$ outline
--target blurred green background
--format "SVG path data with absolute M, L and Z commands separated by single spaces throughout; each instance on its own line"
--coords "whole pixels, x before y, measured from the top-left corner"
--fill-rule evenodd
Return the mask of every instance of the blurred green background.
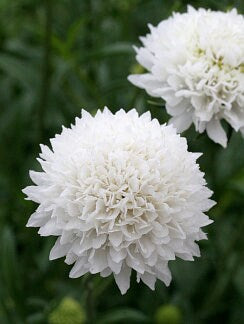
M 35 158 L 39 152 L 39 143 L 49 143 L 48 139 L 61 131 L 61 125 L 69 126 L 83 107 L 93 113 L 106 104 L 113 112 L 122 107 L 128 110 L 135 106 L 140 113 L 148 109 L 161 123 L 166 122 L 168 118 L 159 99 L 154 101 L 141 90 L 136 88 L 127 81 L 127 74 L 141 70 L 136 62 L 132 44 L 140 45 L 138 37 L 148 32 L 147 22 L 155 25 L 174 11 L 185 11 L 188 2 L 183 0 L 174 1 L 166 0 L 57 0 L 0 0 L 0 225 L 0 323 L 27 323 L 78 324 L 84 322 L 85 302 L 88 288 L 85 279 L 68 279 L 70 267 L 61 260 L 48 262 L 49 252 L 55 238 L 39 238 L 36 229 L 25 228 L 27 220 L 36 207 L 34 203 L 25 200 L 21 190 L 30 183 L 28 169 L 40 170 Z M 198 137 L 192 128 L 183 134 L 188 138 L 190 150 L 204 152 L 199 161 L 202 170 L 207 173 L 206 178 L 211 189 L 215 191 L 214 198 L 218 203 L 209 213 L 215 222 L 207 228 L 209 240 L 200 242 L 202 257 L 192 262 L 178 260 L 169 263 L 174 277 L 169 288 L 157 281 L 155 293 L 142 284 L 137 284 L 133 276 L 129 292 L 122 297 L 112 278 L 102 279 L 94 276 L 96 316 L 95 323 L 156 323 L 175 324 L 228 323 L 239 324 L 244 323 L 244 202 L 244 143 L 239 133 L 232 133 L 227 150 L 223 149 L 204 136 Z M 202 1 L 189 1 L 193 6 L 224 10 L 236 7 L 243 15 L 244 7 L 243 0 L 229 1 L 206 0 Z

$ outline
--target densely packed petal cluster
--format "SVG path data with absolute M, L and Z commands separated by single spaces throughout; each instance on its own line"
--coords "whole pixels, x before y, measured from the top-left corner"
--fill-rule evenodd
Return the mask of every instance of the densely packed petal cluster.
M 200 256 L 199 247 L 195 242 L 207 237 L 200 228 L 212 222 L 204 213 L 214 204 L 209 198 L 212 193 L 205 185 L 207 185 L 196 161 L 200 154 L 188 152 L 186 140 L 177 135 L 173 126 L 161 126 L 156 119 L 151 120 L 150 113 L 146 113 L 139 117 L 135 109 L 127 113 L 122 109 L 114 115 L 106 107 L 103 112 L 98 111 L 94 118 L 84 110 L 81 119 L 77 118 L 76 123 L 51 140 L 52 150 L 45 146 L 41 145 L 40 163 L 44 172 L 30 172 L 31 178 L 35 184 L 24 189 L 25 194 L 39 205 L 35 213 L 30 217 L 27 226 L 40 227 L 39 234 L 43 236 L 59 236 L 50 254 L 50 260 L 66 256 L 65 263 L 74 264 L 69 277 L 78 277 L 88 272 L 93 274 L 99 273 L 103 276 L 113 275 L 122 293 L 126 292 L 130 285 L 130 275 L 133 268 L 137 273 L 137 280 L 143 282 L 153 289 L 157 277 L 168 285 L 171 279 L 171 274 L 168 268 L 168 262 L 177 256 L 186 260 L 193 260 L 193 256 Z
M 235 10 L 225 13 L 202 9 L 196 10 L 189 6 L 186 14 L 175 13 L 168 19 L 161 22 L 157 27 L 149 26 L 151 33 L 140 39 L 144 46 L 136 49 L 138 62 L 147 69 L 148 73 L 129 76 L 129 80 L 135 85 L 144 89 L 152 96 L 164 98 L 166 105 L 166 110 L 172 117 L 171 121 L 179 132 L 186 130 L 193 122 L 197 131 L 201 133 L 206 130 L 209 137 L 226 148 L 227 140 L 225 132 L 220 123 L 222 119 L 226 120 L 236 131 L 241 130 L 244 134 L 244 17 Z

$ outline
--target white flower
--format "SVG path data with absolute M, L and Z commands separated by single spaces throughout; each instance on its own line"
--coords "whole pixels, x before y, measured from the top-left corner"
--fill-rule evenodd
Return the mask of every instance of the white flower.
M 174 13 L 172 17 L 163 21 L 156 27 L 149 25 L 151 33 L 141 38 L 144 47 L 136 48 L 138 62 L 147 69 L 148 73 L 129 76 L 129 80 L 135 85 L 146 90 L 152 96 L 163 98 L 166 102 L 166 110 L 173 118 L 169 121 L 181 132 L 187 129 L 193 122 L 197 131 L 201 133 L 206 130 L 209 138 L 225 147 L 228 140 L 219 120 L 224 119 L 237 131 L 244 128 L 244 17 L 237 13 L 236 9 L 226 13 L 202 9 L 196 10 L 188 5 L 188 12 L 183 14 Z
M 44 172 L 30 172 L 30 177 L 36 185 L 27 187 L 23 191 L 29 198 L 40 205 L 28 221 L 27 226 L 40 227 L 39 234 L 43 236 L 59 236 L 50 254 L 50 260 L 66 256 L 65 262 L 69 264 L 75 263 L 70 273 L 70 277 L 79 277 L 88 272 L 93 274 L 98 273 L 105 277 L 112 273 L 122 293 L 126 292 L 130 285 L 130 275 L 133 268 L 137 273 L 137 281 L 141 280 L 153 289 L 157 277 L 168 285 L 172 279 L 168 266 L 168 260 L 174 260 L 176 256 L 186 260 L 193 260 L 193 256 L 200 256 L 199 248 L 195 241 L 207 238 L 200 228 L 213 222 L 204 214 L 214 203 L 209 198 L 212 192 L 205 187 L 206 183 L 196 161 L 200 154 L 188 152 L 186 140 L 178 135 L 172 126 L 160 126 L 157 120 L 151 120 L 150 113 L 146 113 L 139 117 L 135 109 L 127 113 L 122 109 L 114 115 L 106 108 L 103 112 L 98 111 L 94 118 L 84 110 L 81 119 L 77 118 L 76 123 L 51 140 L 52 150 L 45 146 L 41 145 L 40 163 Z

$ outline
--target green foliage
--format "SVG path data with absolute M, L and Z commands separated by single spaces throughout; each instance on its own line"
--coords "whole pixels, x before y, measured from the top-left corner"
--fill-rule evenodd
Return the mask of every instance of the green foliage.
M 127 81 L 128 74 L 138 70 L 132 45 L 139 45 L 139 37 L 148 31 L 147 23 L 155 25 L 174 11 L 185 11 L 188 0 L 108 0 L 104 1 L 90 0 L 85 1 L 75 0 L 44 0 L 5 0 L 0 2 L 0 87 L 1 91 L 0 128 L 0 315 L 0 324 L 45 323 L 54 323 L 54 317 L 65 305 L 65 296 L 72 296 L 73 305 L 80 315 L 85 304 L 86 289 L 82 279 L 68 279 L 70 267 L 60 260 L 50 262 L 47 257 L 55 238 L 39 238 L 37 230 L 24 227 L 27 220 L 36 207 L 32 202 L 25 201 L 21 189 L 30 184 L 28 169 L 39 169 L 35 160 L 39 151 L 39 143 L 48 143 L 48 139 L 61 131 L 61 125 L 69 126 L 79 114 L 82 107 L 93 113 L 106 104 L 113 112 L 123 106 L 126 110 L 136 106 L 139 113 L 149 110 L 162 124 L 168 120 L 162 102 L 151 98 L 142 90 L 137 89 Z M 121 296 L 113 280 L 96 277 L 94 281 L 96 302 L 96 323 L 154 323 L 156 313 L 159 308 L 165 317 L 181 314 L 183 323 L 197 324 L 208 323 L 240 323 L 243 317 L 244 287 L 243 271 L 244 227 L 244 207 L 243 203 L 244 185 L 244 145 L 240 134 L 233 133 L 227 149 L 223 149 L 204 136 L 198 138 L 191 128 L 184 134 L 188 140 L 190 150 L 204 152 L 199 162 L 218 203 L 209 214 L 215 222 L 207 228 L 209 240 L 201 243 L 202 257 L 193 262 L 173 261 L 170 265 L 174 279 L 168 289 L 159 281 L 154 292 L 142 284 L 137 284 L 133 277 L 131 289 L 125 296 Z M 196 7 L 202 6 L 222 10 L 236 7 L 243 14 L 243 0 L 205 0 L 193 0 L 189 2 Z

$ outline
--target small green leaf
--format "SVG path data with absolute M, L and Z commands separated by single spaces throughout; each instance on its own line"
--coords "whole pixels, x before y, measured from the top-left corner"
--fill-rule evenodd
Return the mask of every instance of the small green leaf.
M 4 53 L 0 54 L 0 70 L 4 71 L 7 75 L 9 75 L 19 81 L 20 83 L 33 90 L 33 87 L 38 83 L 37 74 L 34 67 L 31 64 L 24 60 L 11 55 L 3 54 Z
M 116 323 L 127 320 L 128 321 L 137 322 L 141 323 L 146 322 L 149 320 L 148 317 L 141 312 L 140 311 L 129 308 L 121 308 L 112 311 L 107 314 L 99 321 L 98 320 L 98 324 L 103 324 Z
M 15 243 L 15 237 L 11 229 L 6 226 L 1 232 L 1 237 L 0 242 L 1 246 L 0 259 L 0 271 L 3 281 L 8 292 L 11 296 L 15 296 L 17 291 L 19 290 L 19 268 L 17 260 L 16 250 Z

